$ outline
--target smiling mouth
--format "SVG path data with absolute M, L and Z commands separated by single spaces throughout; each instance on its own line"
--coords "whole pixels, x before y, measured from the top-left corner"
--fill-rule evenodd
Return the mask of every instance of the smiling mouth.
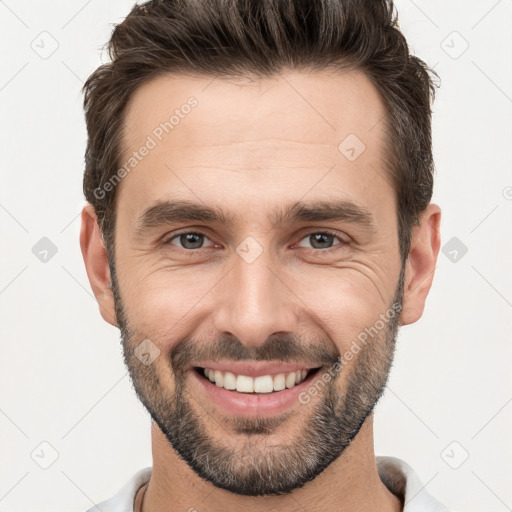
M 208 380 L 216 386 L 231 391 L 242 393 L 254 394 L 273 393 L 292 388 L 299 385 L 306 380 L 310 380 L 320 369 L 320 367 L 272 374 L 253 377 L 245 375 L 237 374 L 227 371 L 214 370 L 210 368 L 197 367 L 193 367 L 193 370 L 204 379 Z

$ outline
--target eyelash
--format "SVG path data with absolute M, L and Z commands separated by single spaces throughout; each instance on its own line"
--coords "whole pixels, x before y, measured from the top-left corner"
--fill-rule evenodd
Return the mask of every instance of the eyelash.
M 321 231 L 312 231 L 303 236 L 300 240 L 301 241 L 313 235 L 317 234 L 324 235 L 329 235 L 339 240 L 340 244 L 326 249 L 302 248 L 309 252 L 322 253 L 329 253 L 344 246 L 348 245 L 348 242 L 340 237 L 339 234 L 333 231 L 325 230 Z M 184 231 L 182 232 L 176 233 L 171 237 L 164 241 L 163 241 L 162 245 L 172 245 L 171 242 L 175 239 L 183 235 L 190 234 L 199 235 L 203 236 L 208 239 L 209 239 L 208 235 L 201 231 Z M 177 248 L 190 253 L 198 253 L 204 250 L 208 249 L 208 247 L 204 247 L 196 249 L 187 249 L 179 247 Z

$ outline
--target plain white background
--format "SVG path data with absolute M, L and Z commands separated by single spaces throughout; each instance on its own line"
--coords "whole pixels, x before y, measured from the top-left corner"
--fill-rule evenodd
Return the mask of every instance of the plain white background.
M 136 397 L 123 363 L 118 331 L 102 321 L 87 279 L 79 247 L 79 213 L 84 202 L 82 191 L 83 156 L 86 138 L 80 91 L 83 81 L 102 61 L 100 47 L 107 41 L 112 27 L 129 12 L 132 1 L 83 0 L 38 2 L 7 0 L 0 2 L 1 39 L 3 51 L 0 75 L 1 157 L 0 219 L 2 240 L 0 282 L 1 346 L 0 369 L 0 511 L 16 512 L 83 511 L 114 494 L 138 469 L 151 465 L 149 417 Z M 470 512 L 512 510 L 512 441 L 510 436 L 512 415 L 511 345 L 512 279 L 510 270 L 512 211 L 512 0 L 452 1 L 397 1 L 400 23 L 415 53 L 437 69 L 443 82 L 434 105 L 433 127 L 436 168 L 434 201 L 442 207 L 442 245 L 433 285 L 422 320 L 402 329 L 388 390 L 377 408 L 375 431 L 376 454 L 400 456 L 414 468 L 430 492 L 452 509 Z M 44 236 L 56 247 L 43 263 L 34 253 Z

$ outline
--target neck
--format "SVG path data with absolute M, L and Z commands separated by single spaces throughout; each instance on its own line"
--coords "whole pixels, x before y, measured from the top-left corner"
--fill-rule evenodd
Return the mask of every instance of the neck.
M 178 456 L 156 424 L 152 422 L 153 471 L 144 496 L 142 512 L 166 512 L 170 510 L 201 510 L 207 508 L 209 512 L 221 512 L 239 509 L 249 512 L 254 512 L 269 509 L 291 512 L 307 510 L 311 512 L 354 512 L 372 510 L 383 512 L 402 512 L 402 500 L 390 492 L 381 481 L 377 470 L 373 442 L 373 414 L 363 425 L 358 435 L 344 453 L 311 482 L 287 495 L 254 497 L 237 495 L 216 487 L 201 478 Z

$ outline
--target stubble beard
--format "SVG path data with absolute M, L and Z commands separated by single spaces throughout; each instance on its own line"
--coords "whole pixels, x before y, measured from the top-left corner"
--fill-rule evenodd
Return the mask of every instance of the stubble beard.
M 168 373 L 174 375 L 175 389 L 171 395 L 162 383 L 154 364 L 144 365 L 135 354 L 136 345 L 148 337 L 133 328 L 126 315 L 115 274 L 115 269 L 111 267 L 112 287 L 115 301 L 116 317 L 120 329 L 125 363 L 129 371 L 136 394 L 177 454 L 202 478 L 215 486 L 238 495 L 253 496 L 287 495 L 314 479 L 342 454 L 355 438 L 382 395 L 387 382 L 394 355 L 398 326 L 399 312 L 394 316 L 378 334 L 362 347 L 357 357 L 343 365 L 322 391 L 318 399 L 306 405 L 299 404 L 284 415 L 261 418 L 216 418 L 208 413 L 191 393 L 188 373 L 175 366 L 180 357 L 169 358 Z M 404 271 L 403 267 L 391 308 L 400 311 L 402 303 Z M 295 437 L 279 436 L 279 428 L 284 425 L 295 433 Z M 344 396 L 338 392 L 340 376 L 346 376 Z M 212 435 L 212 424 L 222 437 Z M 318 372 L 326 371 L 327 366 Z

